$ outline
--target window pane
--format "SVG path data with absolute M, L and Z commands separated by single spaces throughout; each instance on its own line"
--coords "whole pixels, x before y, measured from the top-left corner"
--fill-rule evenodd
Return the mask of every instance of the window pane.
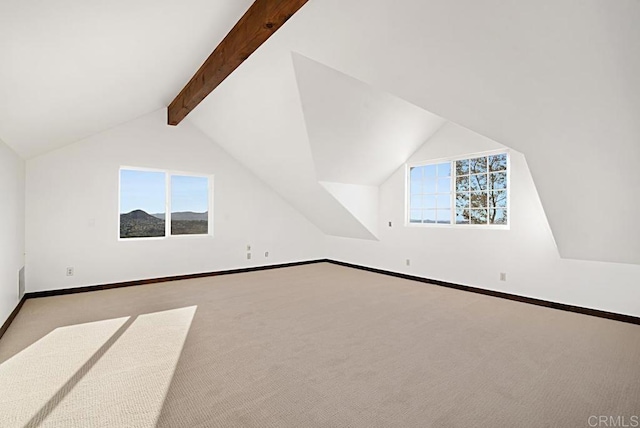
M 443 177 L 450 176 L 451 174 L 451 163 L 449 162 L 445 162 L 447 163 L 442 163 L 437 165 L 437 174 L 439 177 Z
M 506 224 L 507 190 L 508 182 L 508 154 L 504 153 L 496 155 L 482 156 L 437 164 L 414 167 L 410 168 L 410 211 L 420 210 L 420 222 L 425 223 L 449 223 L 453 221 L 458 224 Z M 413 200 L 418 194 L 423 198 Z M 417 222 L 417 213 L 411 215 L 416 217 L 413 221 Z M 455 199 L 455 204 L 451 199 L 452 195 Z
M 410 180 L 413 181 L 418 181 L 422 179 L 423 169 L 422 167 L 411 167 L 410 172 Z
M 422 217 L 421 210 L 411 210 L 410 213 L 410 222 L 413 223 L 421 223 L 422 221 Z
M 482 208 L 487 207 L 487 193 L 485 192 L 474 192 L 476 193 L 471 193 L 471 207 L 474 208 Z
M 435 177 L 436 175 L 436 165 L 427 165 L 422 167 L 424 171 L 424 176 L 427 177 Z
M 467 175 L 469 172 L 469 160 L 458 160 L 460 161 L 456 161 L 456 174 L 459 175 Z
M 471 175 L 470 178 L 470 189 L 474 191 L 486 190 L 487 188 L 487 175 L 485 174 L 477 174 L 475 175 Z
M 422 192 L 422 182 L 420 181 L 411 181 L 410 184 L 410 194 L 412 195 L 417 194 L 421 194 Z
M 469 159 L 469 168 L 471 173 L 482 173 L 487 172 L 487 159 L 486 157 L 483 157 L 479 158 Z
M 422 208 L 435 209 L 436 207 L 436 196 L 423 196 L 423 204 Z
M 471 224 L 486 224 L 487 222 L 487 209 L 473 209 L 471 210 L 470 211 L 470 220 Z
M 148 171 L 128 170 L 122 169 L 120 173 L 120 238 L 164 237 L 165 233 L 166 179 L 165 173 Z
M 505 209 L 491 209 L 489 213 L 489 222 L 492 224 L 507 224 L 507 210 Z
M 410 198 L 410 209 L 412 210 L 421 209 L 422 207 L 422 196 L 420 195 L 411 195 Z
M 451 193 L 451 179 L 449 178 L 439 178 L 438 181 L 438 193 Z
M 422 193 L 422 167 L 412 167 L 410 171 L 410 194 L 418 194 Z
M 470 200 L 470 194 L 468 193 L 459 193 L 457 194 L 456 195 L 456 208 L 469 208 Z
M 436 193 L 436 181 L 435 177 L 431 178 L 431 177 L 425 180 L 423 184 L 423 193 L 427 194 L 431 194 Z
M 451 222 L 451 211 L 450 209 L 447 209 L 443 210 L 437 210 L 437 222 L 440 224 L 450 224 Z
M 175 175 L 171 177 L 171 231 L 172 235 L 208 234 L 209 179 L 206 177 L 183 176 Z
M 446 194 L 448 195 L 438 195 L 437 198 L 437 207 L 438 209 L 447 208 L 451 208 L 451 198 L 450 194 Z
M 502 171 L 507 169 L 507 154 L 500 154 L 498 155 L 488 157 L 489 169 L 491 171 Z
M 468 191 L 469 189 L 469 179 L 468 175 L 463 177 L 457 177 L 456 180 L 456 191 L 461 192 Z
M 469 220 L 470 216 L 469 211 L 468 209 L 457 209 L 456 212 L 456 224 L 469 224 Z
M 505 191 L 496 191 L 490 193 L 489 198 L 490 206 L 493 207 L 506 208 L 507 204 L 507 192 Z
M 423 210 L 423 215 L 422 213 L 423 219 L 423 223 L 435 223 L 436 221 L 436 210 Z
M 489 185 L 490 189 L 506 189 L 507 187 L 507 177 L 506 172 L 499 172 L 497 173 L 491 173 L 489 176 Z

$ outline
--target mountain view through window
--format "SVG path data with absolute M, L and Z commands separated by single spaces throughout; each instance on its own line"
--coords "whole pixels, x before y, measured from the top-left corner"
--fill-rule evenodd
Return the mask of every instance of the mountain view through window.
M 209 233 L 209 178 L 204 176 L 176 175 L 161 171 L 140 170 L 132 169 L 120 169 L 120 239 L 164 237 L 168 235 L 205 235 Z M 169 216 L 170 227 L 166 227 Z

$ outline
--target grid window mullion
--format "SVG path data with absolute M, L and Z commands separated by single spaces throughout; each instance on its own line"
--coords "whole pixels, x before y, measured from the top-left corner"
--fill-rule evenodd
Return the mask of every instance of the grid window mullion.
M 419 192 L 414 189 L 410 191 L 409 209 L 420 208 L 420 219 L 413 222 L 431 223 L 468 224 L 486 225 L 497 224 L 507 224 L 508 205 L 508 174 L 509 168 L 507 154 L 502 154 L 474 157 L 435 164 L 418 166 L 419 170 L 410 176 L 410 186 L 419 184 L 421 188 Z M 414 202 L 417 197 L 421 198 L 419 204 Z

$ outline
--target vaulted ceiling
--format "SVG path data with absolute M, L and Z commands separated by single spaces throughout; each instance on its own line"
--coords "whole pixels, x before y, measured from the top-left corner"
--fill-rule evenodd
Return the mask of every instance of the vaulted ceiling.
M 493 0 L 310 0 L 290 21 L 238 69 L 187 118 L 268 183 L 328 234 L 374 239 L 376 220 L 339 200 L 351 194 L 374 205 L 372 190 L 402 158 L 437 129 L 438 120 L 454 122 L 525 154 L 562 257 L 640 264 L 640 230 L 637 190 L 640 186 L 640 47 L 640 3 L 636 0 L 547 0 L 528 2 Z M 0 137 L 28 158 L 167 105 L 251 3 L 247 1 L 115 1 L 102 3 L 73 1 L 51 3 L 27 0 L 0 3 L 0 57 L 7 66 L 0 67 Z
M 206 0 L 125 0 L 91 1 L 66 0 L 52 1 L 31 0 L 9 1 L 2 0 L 0 6 L 0 137 L 20 154 L 28 158 L 54 149 L 167 106 L 194 72 L 251 4 L 252 0 L 214 1 Z

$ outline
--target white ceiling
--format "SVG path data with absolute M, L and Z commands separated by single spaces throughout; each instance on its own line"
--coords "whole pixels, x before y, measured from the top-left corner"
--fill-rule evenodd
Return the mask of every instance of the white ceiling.
M 640 238 L 640 224 L 637 220 L 640 204 L 637 198 L 630 197 L 640 185 L 640 78 L 640 2 L 636 0 L 546 0 L 531 2 L 505 2 L 501 0 L 443 0 L 351 1 L 326 0 L 310 3 L 303 20 L 293 22 L 307 31 L 289 42 L 292 49 L 373 86 L 382 89 L 438 115 L 524 153 L 527 159 L 561 254 L 565 258 L 640 264 Z
M 293 54 L 293 60 L 309 140 L 315 164 L 317 178 L 321 180 L 342 183 L 379 186 L 445 123 L 443 119 L 392 95 L 376 89 L 355 79 L 301 55 Z
M 251 4 L 252 0 L 213 1 L 209 0 L 124 0 L 94 1 L 60 0 L 56 1 L 26 0 L 13 1 L 1 0 L 0 6 L 0 138 L 15 149 L 22 156 L 28 158 L 48 151 L 166 106 L 178 93 L 201 64 Z
M 323 122 L 306 106 L 307 90 L 298 91 L 291 53 L 295 52 L 367 85 L 371 90 L 385 92 L 525 154 L 562 257 L 640 264 L 640 199 L 634 196 L 640 187 L 640 6 L 639 0 L 541 0 L 537 1 L 469 0 L 312 0 L 201 104 L 188 118 L 327 232 L 361 238 L 372 234 L 318 182 L 312 142 L 319 134 L 315 124 Z M 0 137 L 26 157 L 38 154 L 165 105 L 170 101 L 251 2 L 169 1 L 53 2 L 0 2 Z M 331 84 L 319 82 L 316 91 L 332 91 Z
M 309 141 L 296 80 L 291 52 L 275 43 L 262 47 L 212 93 L 187 119 L 269 185 L 325 233 L 331 235 L 365 239 L 375 239 L 375 235 L 354 212 L 346 207 L 319 182 L 316 172 L 316 165 Z M 271 38 L 276 38 L 286 30 L 286 26 Z
M 216 128 L 225 127 L 218 118 L 232 97 L 242 91 L 242 102 L 248 105 L 258 102 L 286 103 L 291 115 L 278 103 L 280 125 L 297 127 L 304 116 L 298 111 L 299 99 L 283 100 L 278 90 L 257 90 L 253 85 L 293 77 L 284 53 L 296 52 L 375 88 L 402 98 L 423 109 L 524 153 L 527 159 L 562 257 L 577 259 L 640 264 L 640 239 L 630 238 L 640 236 L 640 199 L 631 196 L 640 188 L 640 84 L 640 1 L 634 0 L 543 0 L 532 2 L 506 2 L 502 0 L 321 0 L 311 0 L 281 31 L 224 84 L 227 88 L 211 95 L 194 119 L 205 131 L 208 123 L 217 123 Z M 243 112 L 243 120 L 256 129 L 263 129 L 262 141 L 269 141 L 272 114 Z M 285 143 L 277 134 L 273 153 L 289 153 L 286 145 L 307 145 L 309 137 L 301 131 Z M 273 171 L 288 168 L 288 164 L 275 162 Z M 222 135 L 218 128 L 209 135 Z

